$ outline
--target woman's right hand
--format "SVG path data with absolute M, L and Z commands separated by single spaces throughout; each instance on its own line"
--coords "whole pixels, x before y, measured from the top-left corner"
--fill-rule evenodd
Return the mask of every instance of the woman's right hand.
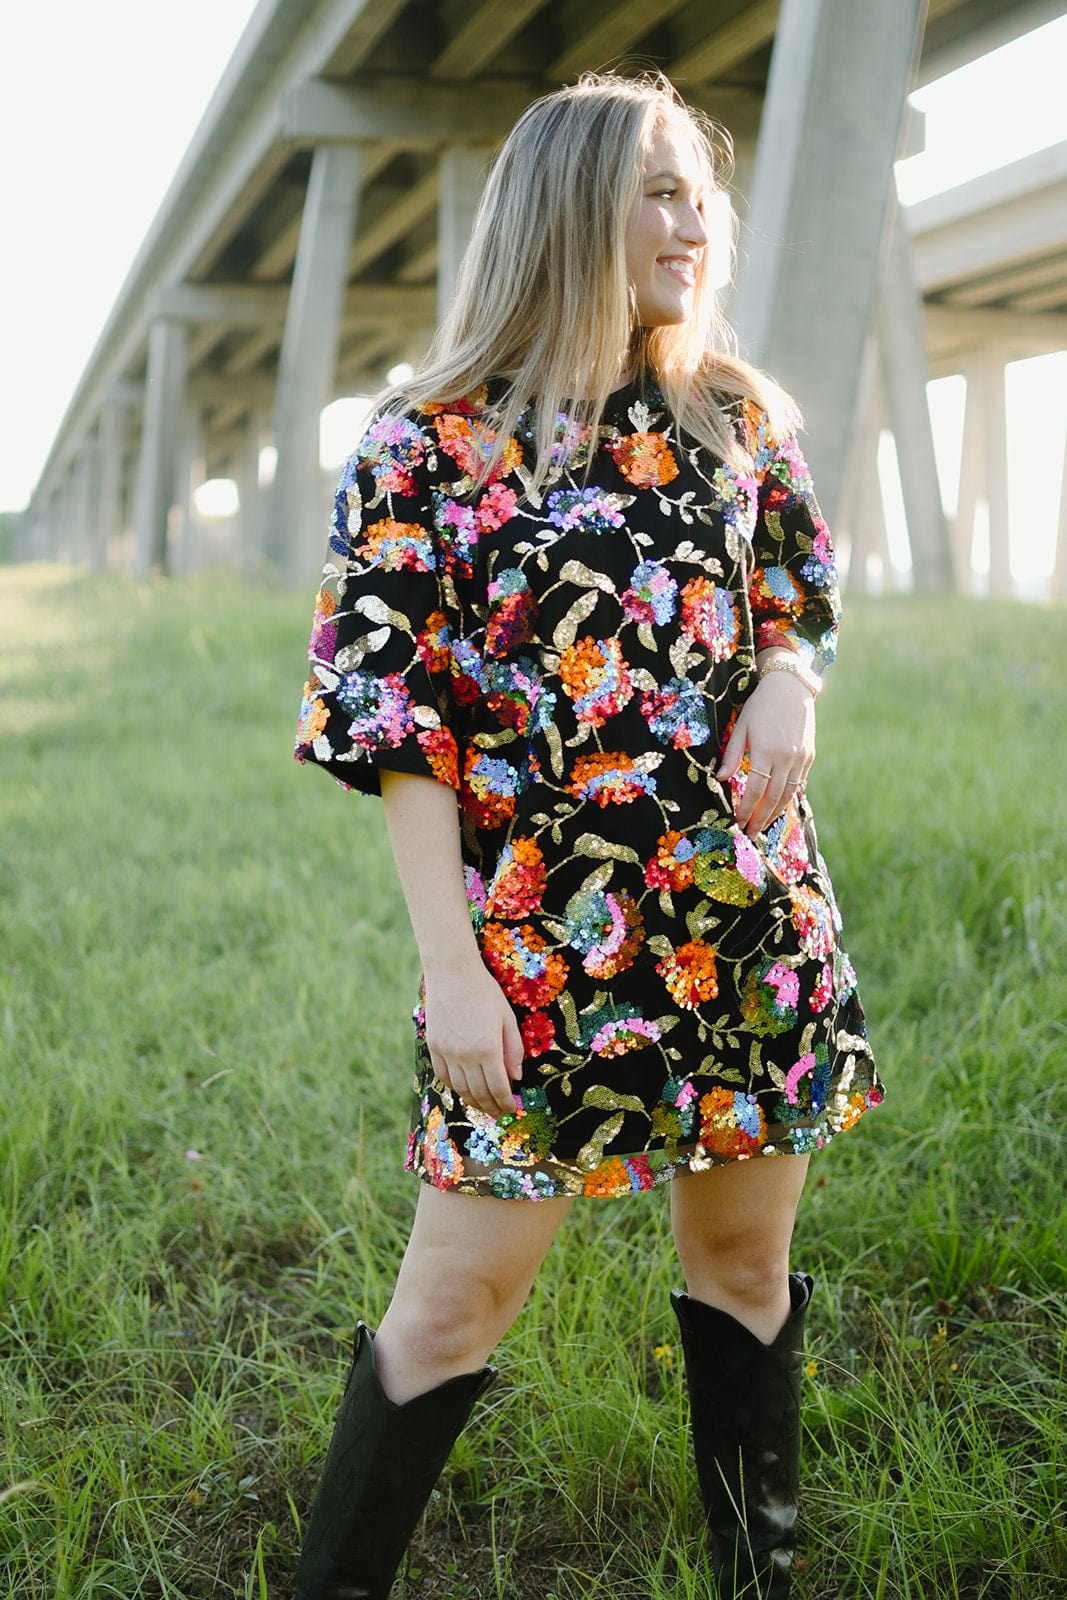
M 515 1015 L 498 983 L 478 957 L 433 969 L 425 973 L 426 1042 L 435 1075 L 468 1105 L 495 1119 L 516 1109 L 513 1085 L 521 1079 L 524 1048 Z

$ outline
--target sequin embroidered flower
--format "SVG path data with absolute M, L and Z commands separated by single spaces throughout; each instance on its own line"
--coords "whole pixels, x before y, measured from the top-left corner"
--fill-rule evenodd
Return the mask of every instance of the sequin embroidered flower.
M 829 531 L 822 519 L 816 519 L 814 525 L 817 530 L 812 541 L 812 552 L 801 568 L 801 575 L 813 588 L 820 589 L 837 584 L 838 576 L 833 547 Z
M 416 643 L 419 656 L 430 672 L 442 672 L 450 670 L 452 660 L 450 631 L 445 614 L 436 609 L 428 615 L 424 627 L 418 632 Z
M 535 838 L 519 835 L 510 840 L 503 848 L 487 894 L 487 908 L 490 915 L 501 918 L 516 919 L 528 916 L 540 910 L 546 882 L 544 858 Z
M 653 734 L 659 742 L 677 749 L 699 746 L 708 740 L 710 732 L 706 703 L 699 687 L 689 679 L 676 677 L 666 681 L 661 688 L 647 691 L 642 695 L 641 709 Z
M 314 696 L 314 691 L 319 688 L 318 680 L 314 677 L 309 680 L 301 703 L 298 726 L 297 739 L 297 749 L 308 747 L 316 737 L 325 730 L 328 720 L 328 710 L 323 700 Z
M 450 650 L 450 666 L 452 677 L 452 695 L 458 705 L 472 705 L 478 701 L 487 687 L 486 673 L 482 657 L 471 641 L 467 639 L 458 639 L 452 642 Z
M 773 958 L 763 958 L 749 973 L 744 983 L 741 998 L 741 1012 L 749 1030 L 758 1037 L 781 1034 L 796 1024 L 799 997 L 799 980 L 796 972 Z
M 585 1196 L 609 1198 L 620 1194 L 633 1192 L 626 1163 L 619 1157 L 613 1156 L 604 1160 L 585 1177 L 583 1188 Z
M 758 479 L 753 475 L 740 472 L 724 464 L 716 470 L 712 477 L 712 483 L 716 493 L 718 507 L 721 511 L 728 526 L 746 540 L 752 539 L 757 512 L 758 492 Z
M 474 511 L 471 507 L 449 497 L 436 489 L 431 496 L 434 525 L 440 535 L 442 556 L 446 573 L 453 583 L 473 576 L 473 552 L 478 542 L 479 532 Z
M 686 1009 L 693 1009 L 718 994 L 716 952 L 702 940 L 691 940 L 657 962 L 656 970 L 663 978 L 669 992 L 676 1003 Z
M 644 880 L 647 886 L 659 889 L 682 890 L 691 887 L 694 881 L 693 872 L 693 861 L 697 851 L 696 845 L 684 834 L 675 830 L 670 830 L 658 840 L 656 853 L 647 864 L 644 873 Z
M 829 1081 L 829 1054 L 825 1041 L 819 1041 L 814 1050 L 801 1055 L 786 1074 L 784 1096 L 787 1106 L 800 1108 L 804 1115 L 816 1115 L 825 1104 Z
M 355 554 L 366 557 L 371 565 L 388 572 L 406 569 L 419 572 L 434 571 L 436 564 L 435 555 L 427 530 L 422 524 L 401 522 L 389 517 L 370 524 L 364 531 L 364 538 L 355 548 Z
M 809 1003 L 810 1009 L 813 1014 L 817 1015 L 823 1012 L 833 997 L 833 977 L 832 966 L 831 962 L 825 962 L 812 992 Z
M 549 494 L 547 501 L 550 522 L 563 531 L 578 529 L 594 532 L 603 532 L 622 526 L 625 519 L 618 505 L 618 497 L 600 488 L 590 486 L 580 490 L 574 489 L 556 490 Z
M 425 444 L 421 428 L 409 419 L 385 417 L 370 425 L 358 450 L 358 459 L 370 469 L 379 493 L 412 494 L 415 490 L 414 472 L 425 459 Z
M 483 950 L 489 966 L 508 999 L 530 1010 L 544 1009 L 556 999 L 567 981 L 567 964 L 559 953 L 548 950 L 545 939 L 534 927 L 526 923 L 517 929 L 487 920 L 483 937 Z
M 486 675 L 486 705 L 504 726 L 513 728 L 516 733 L 527 738 L 549 725 L 556 702 L 555 694 L 545 690 L 538 667 L 531 658 L 524 656 L 514 661 L 492 662 Z
M 627 436 L 620 436 L 609 442 L 607 447 L 623 476 L 636 487 L 643 488 L 664 486 L 678 476 L 679 470 L 676 460 L 663 434 L 648 432 L 638 432 Z
M 828 901 L 814 889 L 802 884 L 789 887 L 792 906 L 792 923 L 798 934 L 805 953 L 814 958 L 823 958 L 829 955 L 834 946 L 834 932 L 832 912 Z
M 503 1160 L 516 1166 L 532 1165 L 550 1154 L 555 1136 L 555 1120 L 550 1114 L 543 1088 L 536 1087 L 523 1090 L 517 1098 L 516 1112 L 503 1115 L 499 1122 L 501 1133 L 500 1153 Z
M 581 952 L 583 968 L 594 978 L 610 979 L 627 969 L 635 959 L 643 939 L 644 925 L 639 905 L 627 892 L 612 893 L 596 890 L 576 894 L 568 901 L 566 909 L 566 936 L 571 947 Z
M 537 607 L 525 573 L 516 568 L 505 568 L 487 586 L 489 614 L 486 626 L 485 646 L 486 654 L 500 656 L 529 641 L 533 635 Z
M 309 659 L 329 663 L 334 661 L 337 639 L 337 624 L 333 617 L 337 607 L 337 601 L 332 591 L 323 584 L 317 597 L 308 652 Z
M 497 434 L 483 423 L 450 412 L 437 416 L 434 424 L 441 449 L 453 459 L 468 476 L 477 478 L 490 456 L 497 441 Z M 521 447 L 514 438 L 509 438 L 504 444 L 501 456 L 492 469 L 488 480 L 490 484 L 513 473 L 522 461 Z
M 765 1140 L 765 1119 L 763 1111 L 755 1097 L 717 1086 L 700 1099 L 701 1124 L 700 1138 L 705 1150 L 723 1159 L 743 1159 L 755 1154 Z
M 458 1147 L 449 1135 L 441 1109 L 435 1106 L 430 1112 L 425 1131 L 422 1155 L 427 1172 L 434 1186 L 444 1190 L 452 1187 L 463 1177 L 464 1169 L 463 1159 Z
M 370 673 L 356 671 L 345 675 L 336 691 L 336 701 L 353 719 L 347 734 L 357 747 L 368 751 L 398 747 L 414 729 L 413 709 L 410 694 L 402 675 L 395 672 L 379 678 Z
M 638 564 L 631 576 L 629 588 L 622 595 L 621 602 L 624 613 L 629 620 L 639 623 L 665 625 L 675 614 L 678 584 L 663 564 L 654 560 L 645 560 Z
M 696 852 L 693 861 L 693 876 L 696 886 L 721 903 L 742 906 L 753 904 L 766 890 L 766 869 L 758 848 L 750 838 L 739 830 L 713 829 L 706 828 L 698 831 L 694 837 Z
M 514 516 L 518 501 L 515 491 L 507 485 L 500 482 L 491 482 L 479 498 L 474 511 L 476 525 L 482 534 L 495 532 Z
M 459 789 L 458 752 L 455 739 L 448 727 L 440 726 L 434 729 L 423 729 L 418 732 L 417 741 L 425 756 L 435 779 L 455 789 Z
M 797 883 L 812 869 L 803 824 L 795 802 L 791 802 L 783 813 L 766 830 L 765 857 L 769 868 L 780 881 L 789 884 Z
M 599 727 L 611 716 L 617 713 L 632 698 L 633 690 L 628 668 L 618 639 L 596 640 L 587 637 L 564 649 L 560 659 L 559 674 L 565 691 L 574 702 L 575 714 L 579 721 Z
M 646 1047 L 650 1043 L 658 1041 L 662 1034 L 662 1028 L 658 1022 L 643 1017 L 637 1007 L 628 1002 L 606 1002 L 589 1008 L 582 1014 L 579 1032 L 579 1046 L 595 1055 L 607 1058 L 618 1057 Z
M 555 1029 L 552 1019 L 543 1011 L 530 1011 L 522 1019 L 519 1027 L 526 1057 L 536 1057 L 551 1049 L 555 1041 Z
M 492 828 L 500 826 L 514 814 L 516 796 L 525 786 L 524 772 L 503 758 L 495 757 L 472 747 L 466 752 L 462 782 L 462 809 L 477 828 Z
M 638 761 L 624 752 L 605 752 L 576 758 L 568 791 L 577 798 L 592 801 L 602 807 L 615 803 L 629 803 L 643 794 L 654 794 L 656 790 L 655 780 L 650 771 L 643 770 Z
M 741 621 L 731 591 L 702 577 L 694 577 L 687 582 L 681 592 L 681 605 L 683 628 L 698 643 L 707 649 L 713 661 L 720 662 L 727 660 L 734 655 L 741 631 Z
M 798 580 L 785 567 L 769 566 L 756 569 L 750 582 L 749 593 L 753 611 L 759 614 L 774 612 L 790 617 L 798 616 L 802 610 L 805 597 L 804 591 Z

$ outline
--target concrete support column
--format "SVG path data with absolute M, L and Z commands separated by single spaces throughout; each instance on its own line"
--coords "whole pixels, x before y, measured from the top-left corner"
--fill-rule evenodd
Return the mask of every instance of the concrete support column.
M 266 501 L 264 550 L 268 568 L 286 579 L 303 582 L 319 568 L 325 544 L 320 512 L 319 417 L 333 390 L 350 249 L 356 218 L 365 154 L 360 145 L 327 145 L 315 150 L 306 196 L 279 364 L 273 427 L 277 458 L 274 481 Z
M 1049 599 L 1057 600 L 1067 599 L 1067 439 L 1065 439 L 1064 450 L 1063 469 L 1053 570 L 1051 575 Z
M 168 562 L 167 537 L 169 514 L 174 498 L 178 446 L 184 405 L 186 330 L 184 323 L 168 319 L 157 319 L 149 331 L 142 439 L 135 510 L 137 575 L 144 577 L 155 571 L 166 571 Z
M 956 587 L 950 540 L 941 496 L 926 388 L 928 368 L 921 299 L 915 283 L 910 239 L 894 196 L 890 207 L 888 251 L 879 312 L 879 347 L 890 426 L 895 438 L 911 555 L 913 586 L 916 592 L 947 593 Z
M 86 564 L 88 551 L 88 524 L 90 494 L 89 465 L 87 445 L 83 442 L 79 447 L 71 467 L 69 510 L 69 558 L 73 565 Z
M 849 546 L 847 584 L 849 592 L 867 592 L 871 587 L 870 563 L 873 557 L 879 562 L 884 576 L 889 564 L 884 506 L 878 463 L 880 439 L 884 418 L 884 403 L 877 340 L 870 335 L 863 356 L 855 422 L 850 439 L 846 470 L 833 533 Z
M 983 354 L 980 369 L 981 402 L 984 440 L 985 484 L 989 529 L 989 592 L 991 596 L 1008 597 L 1012 594 L 1010 559 L 1006 403 L 1004 361 L 1002 353 L 991 349 Z
M 97 528 L 97 570 L 107 570 L 111 551 L 115 549 L 125 527 L 125 490 L 130 419 L 130 407 L 126 402 L 110 401 L 102 409 L 99 426 L 100 458 L 96 516 Z
M 439 170 L 440 179 L 438 221 L 438 320 L 442 318 L 454 294 L 461 260 L 470 238 L 474 218 L 484 185 L 486 171 L 492 154 L 490 146 L 456 144 L 447 147 L 441 152 Z
M 954 563 L 961 592 L 971 594 L 975 588 L 974 549 L 974 527 L 979 502 L 985 498 L 985 428 L 981 388 L 982 376 L 978 366 L 971 361 L 964 368 L 966 388 L 959 487 L 956 512 L 952 526 L 952 538 Z
M 261 570 L 263 495 L 259 482 L 260 454 L 269 431 L 269 418 L 259 411 L 249 414 L 236 472 L 239 500 L 237 546 L 237 557 L 240 567 L 258 577 Z
M 818 495 L 832 527 L 838 504 L 865 343 L 871 322 L 892 170 L 925 11 L 925 0 L 782 0 L 760 129 L 734 318 L 748 356 L 797 395 L 807 418 L 808 444 Z
M 195 492 L 205 480 L 206 466 L 200 412 L 187 405 L 183 410 L 177 456 L 175 502 L 170 514 L 170 535 L 175 554 L 171 570 L 185 574 L 195 571 L 203 564 L 202 538 L 194 503 Z

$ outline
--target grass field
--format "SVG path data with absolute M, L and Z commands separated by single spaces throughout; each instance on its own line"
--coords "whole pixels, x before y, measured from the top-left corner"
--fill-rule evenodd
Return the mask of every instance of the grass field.
M 8 672 L 0 713 L 0 1053 L 2 1076 L 0 1593 L 14 1600 L 288 1598 L 287 1581 L 339 1391 L 353 1320 L 381 1315 L 416 1196 L 402 1169 L 415 960 L 377 806 L 288 760 L 312 596 L 273 596 L 206 579 L 146 587 L 42 566 L 0 569 L 0 638 Z M 1065 1503 L 1065 1063 L 1067 1059 L 1067 613 L 1019 606 L 908 599 L 852 605 L 840 665 L 821 705 L 821 752 L 811 787 L 889 1093 L 885 1106 L 813 1162 L 794 1259 L 817 1277 L 805 1403 L 804 1555 L 797 1600 L 1064 1600 L 1067 1590 Z M 412 1551 L 405 1600 L 695 1600 L 708 1594 L 667 1290 L 678 1281 L 663 1194 L 577 1205 L 499 1359 L 504 1378 L 459 1446 Z

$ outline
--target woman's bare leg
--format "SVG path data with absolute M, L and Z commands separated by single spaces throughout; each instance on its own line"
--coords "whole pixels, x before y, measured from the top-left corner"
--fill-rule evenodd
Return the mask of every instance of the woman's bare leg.
M 786 1155 L 736 1161 L 698 1174 L 680 1169 L 671 1182 L 671 1214 L 675 1243 L 690 1296 L 729 1314 L 768 1345 L 774 1340 L 789 1316 L 788 1260 L 794 1222 L 808 1166 L 808 1156 Z
M 507 1200 L 439 1190 L 423 1184 L 420 1190 L 414 1224 L 390 1304 L 374 1340 L 381 1382 L 389 1398 L 400 1404 L 454 1377 L 480 1368 L 521 1310 L 540 1265 L 572 1201 L 566 1198 L 537 1201 Z

